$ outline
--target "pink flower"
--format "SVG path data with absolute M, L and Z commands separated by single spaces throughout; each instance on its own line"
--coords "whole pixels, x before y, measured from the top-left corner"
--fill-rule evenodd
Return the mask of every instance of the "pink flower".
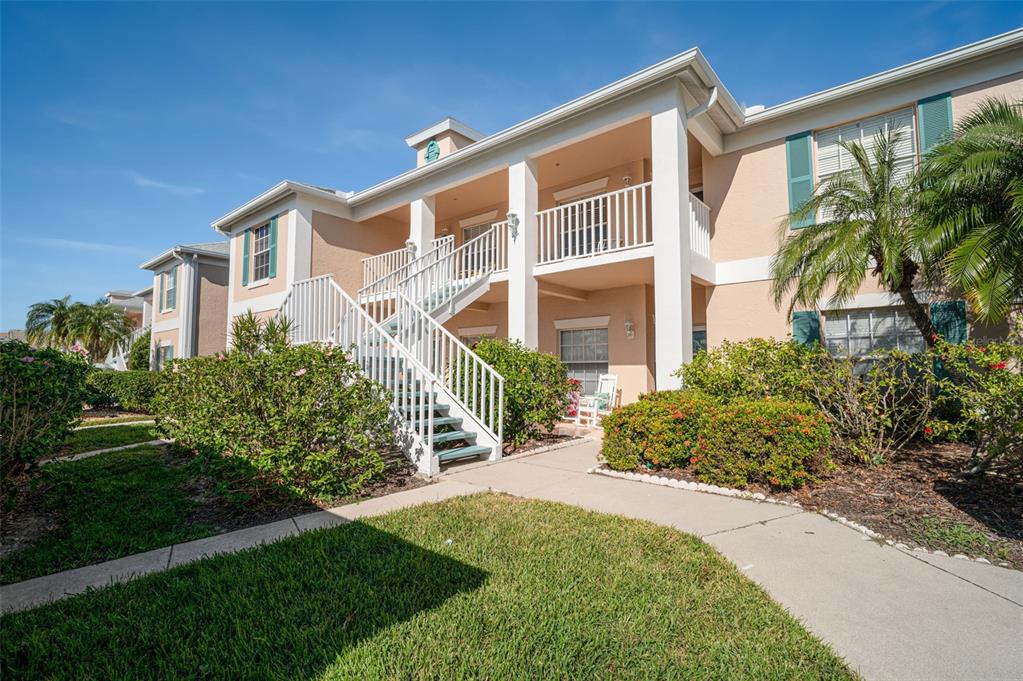
M 47 367 L 52 367 L 52 364 L 47 360 L 43 360 L 42 364 Z
M 25 363 L 30 363 L 34 361 L 34 357 L 30 356 L 23 356 L 20 361 L 24 362 Z
M 226 356 L 224 354 L 220 353 L 218 353 L 217 357 L 218 361 L 224 361 L 226 360 Z
M 295 371 L 293 375 L 297 377 L 303 376 L 307 372 L 307 368 L 301 368 L 296 371 Z

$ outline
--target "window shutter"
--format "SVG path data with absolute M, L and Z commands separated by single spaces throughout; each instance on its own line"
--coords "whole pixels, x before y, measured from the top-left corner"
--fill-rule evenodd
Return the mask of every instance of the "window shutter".
M 967 327 L 965 301 L 961 300 L 941 301 L 930 304 L 931 321 L 937 333 L 941 335 L 947 342 L 955 344 L 965 343 L 968 335 Z
M 793 313 L 792 317 L 793 323 L 793 340 L 802 345 L 812 345 L 821 341 L 820 328 L 820 317 L 818 311 L 799 311 Z
M 165 290 L 166 273 L 162 272 L 159 275 L 159 290 L 158 307 L 161 312 L 166 309 Z
M 170 287 L 173 291 L 173 299 L 168 302 L 168 309 L 176 309 L 176 301 L 178 296 L 177 285 L 177 272 L 179 266 L 175 265 L 171 270 L 170 276 L 171 278 L 171 285 Z
M 939 142 L 943 136 L 953 128 L 950 92 L 918 101 L 918 113 L 920 133 L 921 150 L 925 152 Z
M 169 345 L 166 349 L 166 356 L 167 360 L 173 360 L 174 354 L 173 346 Z
M 242 271 L 242 285 L 247 286 L 249 282 L 249 271 L 250 249 L 250 230 L 246 229 L 244 233 L 243 238 Z
M 786 150 L 789 208 L 790 212 L 794 212 L 813 196 L 812 132 L 806 132 L 786 138 Z M 790 224 L 793 229 L 803 228 L 814 223 L 813 215 L 806 219 Z
M 276 277 L 277 269 L 277 235 L 278 231 L 277 226 L 277 217 L 275 216 L 270 220 L 269 241 L 269 268 L 268 277 L 272 279 Z

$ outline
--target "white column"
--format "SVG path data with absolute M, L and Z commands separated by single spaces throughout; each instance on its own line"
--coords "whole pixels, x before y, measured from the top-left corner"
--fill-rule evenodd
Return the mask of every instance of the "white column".
M 179 272 L 177 284 L 180 290 L 177 295 L 180 302 L 178 314 L 179 318 L 179 334 L 177 346 L 175 350 L 175 358 L 189 358 L 195 355 L 195 347 L 198 297 L 198 265 L 197 256 L 192 253 L 180 256 Z
M 409 240 L 415 244 L 416 248 L 415 257 L 421 256 L 429 249 L 436 232 L 435 198 L 431 196 L 413 200 L 410 206 L 410 229 Z
M 518 221 L 517 234 L 514 240 L 509 233 L 508 256 L 509 269 L 508 292 L 508 335 L 510 339 L 519 340 L 528 347 L 536 349 L 538 345 L 538 286 L 533 273 L 537 255 L 537 222 L 538 198 L 537 171 L 534 161 L 526 160 L 509 166 L 508 214 L 510 222 L 513 214 Z
M 288 233 L 287 238 L 289 263 L 277 262 L 277 273 L 279 277 L 284 271 L 288 287 L 296 281 L 301 281 L 311 277 L 312 244 L 312 208 L 300 201 L 297 207 L 289 211 L 288 218 Z
M 692 324 L 690 222 L 688 179 L 688 160 L 685 106 L 681 92 L 676 85 L 674 91 L 653 113 L 651 121 L 652 148 L 652 221 L 654 245 L 654 276 L 656 388 L 661 390 L 681 387 L 680 379 L 672 375 L 683 363 L 692 360 Z

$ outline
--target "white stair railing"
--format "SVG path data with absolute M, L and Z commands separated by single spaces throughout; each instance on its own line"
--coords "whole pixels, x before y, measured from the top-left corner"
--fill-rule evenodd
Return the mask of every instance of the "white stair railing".
M 433 451 L 435 396 L 443 387 L 435 375 L 383 328 L 375 322 L 363 308 L 334 282 L 331 274 L 294 283 L 277 314 L 290 321 L 289 338 L 293 343 L 332 342 L 349 352 L 364 374 L 390 392 L 392 413 L 398 424 L 400 443 L 422 473 L 429 475 L 439 472 L 439 462 Z
M 424 268 L 439 261 L 450 254 L 453 250 L 454 236 L 449 235 L 433 240 L 431 250 L 419 257 L 406 263 L 394 270 L 363 286 L 357 293 L 357 298 L 366 308 L 375 321 L 381 322 L 394 314 L 394 296 L 398 283 L 414 272 Z
M 406 266 L 415 259 L 407 247 L 368 257 L 363 259 L 363 281 L 364 285 L 370 284 Z M 445 245 L 449 247 L 453 241 L 454 237 L 450 235 L 431 240 L 427 253 Z
M 417 360 L 431 372 L 443 386 L 449 399 L 453 400 L 498 447 L 503 440 L 504 377 L 483 360 L 423 309 L 399 291 L 395 319 L 395 339 L 404 347 L 412 350 Z
M 430 314 L 452 301 L 461 293 L 487 277 L 493 272 L 507 269 L 507 221 L 493 224 L 488 230 L 454 250 L 448 255 L 417 269 L 397 284 L 396 289 Z
M 690 192 L 689 196 L 690 214 L 690 239 L 692 251 L 706 258 L 710 259 L 710 207 Z
M 105 364 L 119 371 L 123 371 L 127 370 L 127 362 L 129 358 L 131 350 L 135 342 L 152 327 L 148 325 L 133 330 L 130 335 L 115 344 L 108 354 Z

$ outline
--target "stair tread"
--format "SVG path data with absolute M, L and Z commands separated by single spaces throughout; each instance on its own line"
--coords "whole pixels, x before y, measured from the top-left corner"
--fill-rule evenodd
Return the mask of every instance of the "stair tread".
M 439 433 L 434 432 L 433 439 L 433 443 L 436 444 L 460 440 L 475 441 L 476 437 L 476 433 L 462 430 L 455 430 Z
M 492 448 L 481 445 L 472 445 L 455 449 L 451 449 L 437 452 L 438 459 L 442 462 L 471 457 L 477 457 L 483 454 L 489 454 Z

